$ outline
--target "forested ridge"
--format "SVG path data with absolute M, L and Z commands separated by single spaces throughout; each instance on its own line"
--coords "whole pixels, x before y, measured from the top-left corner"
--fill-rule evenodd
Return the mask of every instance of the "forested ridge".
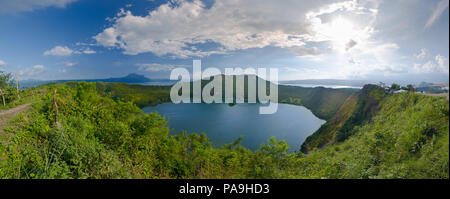
M 333 117 L 347 98 L 358 90 L 352 89 L 334 89 L 321 87 L 311 88 L 306 88 L 294 86 L 278 85 L 278 100 L 280 103 L 284 103 L 304 106 L 312 111 L 312 113 L 321 119 L 327 120 Z M 96 82 L 98 91 L 110 96 L 114 99 L 120 99 L 124 101 L 131 101 L 141 108 L 148 106 L 153 106 L 161 103 L 170 102 L 170 94 L 171 86 L 152 86 L 131 84 L 119 83 L 110 83 Z M 244 75 L 244 85 L 237 86 L 236 81 L 237 76 L 233 76 L 233 89 L 234 97 L 237 89 L 243 87 L 245 103 L 248 99 L 248 81 L 249 75 Z M 224 100 L 225 94 L 225 76 L 222 75 L 218 78 L 222 78 L 222 97 Z M 201 80 L 201 86 L 202 88 L 212 80 Z M 269 93 L 269 81 L 262 80 L 266 83 L 267 93 Z M 254 76 L 254 79 L 258 87 L 259 77 Z M 190 83 L 191 98 L 193 89 L 192 82 Z M 76 82 L 70 82 L 67 84 L 73 84 Z
M 351 95 L 340 107 L 337 113 L 314 133 L 306 139 L 302 145 L 301 150 L 306 153 L 314 148 L 320 148 L 332 143 L 346 140 L 351 135 L 356 133 L 355 126 L 360 126 L 365 122 L 369 122 L 371 118 L 375 116 L 380 109 L 379 104 L 388 95 L 384 89 L 376 85 L 367 84 L 359 91 Z
M 135 96 L 131 100 L 123 97 L 132 97 L 125 88 L 121 92 L 125 95 L 119 96 L 116 86 L 129 87 L 121 84 L 80 83 L 56 83 L 22 91 L 21 103 L 27 101 L 32 102 L 30 110 L 16 117 L 3 127 L 5 132 L 0 143 L 0 178 L 7 178 L 364 178 L 449 178 L 449 105 L 447 99 L 425 96 L 413 93 L 405 93 L 383 96 L 377 104 L 377 110 L 370 120 L 360 122 L 351 129 L 351 134 L 341 141 L 329 144 L 321 149 L 313 148 L 307 154 L 288 152 L 289 146 L 285 141 L 271 138 L 256 151 L 248 150 L 240 145 L 240 137 L 235 142 L 219 147 L 213 147 L 206 136 L 188 132 L 177 135 L 169 135 L 169 128 L 165 119 L 157 114 L 144 114 L 137 105 L 139 100 L 149 102 L 148 97 L 163 101 L 165 89 L 155 90 L 156 95 Z M 149 87 L 131 86 L 137 89 L 149 89 Z M 357 103 L 357 107 L 366 107 Z

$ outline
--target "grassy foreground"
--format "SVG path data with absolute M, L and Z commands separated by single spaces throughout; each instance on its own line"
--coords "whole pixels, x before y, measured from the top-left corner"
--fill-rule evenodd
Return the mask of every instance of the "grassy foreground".
M 378 104 L 379 110 L 370 122 L 363 123 L 352 128 L 352 134 L 344 141 L 326 146 L 322 149 L 314 149 L 307 154 L 288 152 L 289 147 L 285 141 L 271 138 L 256 151 L 251 151 L 239 145 L 240 139 L 218 148 L 213 147 L 206 136 L 193 133 L 170 136 L 166 119 L 156 114 L 143 114 L 136 104 L 129 101 L 125 102 L 99 90 L 108 89 L 95 83 L 82 83 L 56 84 L 39 87 L 29 111 L 16 117 L 4 128 L 8 136 L 0 142 L 0 178 L 365 178 L 449 178 L 449 105 L 446 99 L 406 93 L 384 97 Z M 57 88 L 58 116 L 54 107 L 53 92 Z

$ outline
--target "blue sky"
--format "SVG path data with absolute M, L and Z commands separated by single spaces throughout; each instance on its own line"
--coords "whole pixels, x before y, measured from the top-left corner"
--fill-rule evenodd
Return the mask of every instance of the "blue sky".
M 449 1 L 445 0 L 339 1 L 335 0 L 313 1 L 284 0 L 280 1 L 269 0 L 221 1 L 180 0 L 164 1 L 138 0 L 20 0 L 14 1 L 0 0 L 0 70 L 17 73 L 21 79 L 39 79 L 43 80 L 118 77 L 134 72 L 153 78 L 169 78 L 170 70 L 176 67 L 191 68 L 193 59 L 201 59 L 204 67 L 279 67 L 279 79 L 284 80 L 334 78 L 407 83 L 430 82 L 448 82 L 449 68 Z

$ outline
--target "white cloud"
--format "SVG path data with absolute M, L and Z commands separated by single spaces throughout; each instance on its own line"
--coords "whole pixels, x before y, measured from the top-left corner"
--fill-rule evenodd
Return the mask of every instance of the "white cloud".
M 288 72 L 300 72 L 301 70 L 297 68 L 291 67 L 283 67 L 282 69 Z
M 294 47 L 290 48 L 290 51 L 294 53 L 296 56 L 301 57 L 307 57 L 316 56 L 322 54 L 318 51 L 317 47 L 313 47 L 309 48 L 302 46 L 298 47 Z
M 352 57 L 351 56 L 348 60 L 348 63 L 356 65 L 360 65 L 360 62 L 356 60 Z
M 378 1 L 353 0 L 338 2 L 332 0 L 328 1 L 308 1 L 288 0 L 282 3 L 277 1 L 261 0 L 247 0 L 243 1 L 227 0 L 216 1 L 209 9 L 205 8 L 201 2 L 196 0 L 190 1 L 179 0 L 161 6 L 145 15 L 137 16 L 129 11 L 122 9 L 114 18 L 110 18 L 111 25 L 93 37 L 99 45 L 109 48 L 122 49 L 124 54 L 133 55 L 150 52 L 158 56 L 167 55 L 179 58 L 227 53 L 231 51 L 265 47 L 270 46 L 274 47 L 285 48 L 301 59 L 308 59 L 317 63 L 328 61 L 334 65 L 329 74 L 346 76 L 369 74 L 374 71 L 381 71 L 385 70 L 394 73 L 404 71 L 406 67 L 393 62 L 396 58 L 396 53 L 399 47 L 396 43 L 390 42 L 386 43 L 378 38 L 373 37 L 377 32 L 375 25 L 378 12 Z M 199 46 L 206 43 L 213 43 L 220 47 L 206 49 Z M 144 69 L 152 71 L 162 70 L 160 66 L 152 66 Z
M 404 69 L 398 64 L 396 64 L 395 60 L 397 56 L 397 51 L 400 47 L 394 43 L 383 43 L 369 41 L 359 44 L 351 49 L 352 52 L 348 53 L 348 57 L 347 63 L 351 64 L 346 66 L 349 67 L 342 69 L 350 73 L 354 72 L 363 76 L 367 74 L 371 73 L 375 71 L 381 71 L 386 70 L 391 72 L 400 71 Z M 338 57 L 343 55 L 338 55 Z M 338 62 L 334 64 L 339 64 Z M 333 61 L 330 63 L 334 63 Z
M 439 54 L 435 56 L 433 60 L 429 60 L 426 62 L 422 64 L 415 63 L 413 66 L 413 71 L 417 73 L 449 73 L 449 67 L 447 61 L 447 59 Z
M 77 42 L 74 44 L 77 46 L 95 46 L 96 44 L 91 43 Z
M 444 57 L 439 54 L 435 56 L 435 60 L 437 64 L 440 68 L 441 69 L 444 71 L 447 70 L 448 72 L 448 66 L 445 66 L 446 59 L 444 58 L 446 57 Z
M 401 48 L 395 43 L 384 43 L 386 44 L 377 45 L 372 47 L 371 50 L 366 51 L 367 54 L 374 53 L 380 53 L 392 50 L 395 50 Z
M 34 69 L 39 70 L 43 70 L 45 67 L 42 65 L 35 65 L 31 68 Z
M 418 59 L 423 59 L 427 56 L 428 52 L 428 50 L 424 48 L 422 48 L 419 54 L 418 54 L 414 56 Z
M 306 14 L 308 22 L 311 24 L 314 35 L 308 39 L 311 41 L 318 42 L 323 42 L 323 41 L 331 43 L 331 48 L 339 52 L 347 52 L 358 44 L 362 44 L 370 42 L 371 37 L 375 31 L 373 23 L 374 25 L 378 11 L 378 4 L 370 1 L 346 1 L 342 2 L 334 3 L 323 6 L 319 9 L 310 11 Z M 360 47 L 365 45 L 359 45 Z
M 60 64 L 67 66 L 68 67 L 72 67 L 76 65 L 77 65 L 77 63 L 71 62 L 63 62 Z
M 0 13 L 14 13 L 22 11 L 31 11 L 36 9 L 40 9 L 48 7 L 52 7 L 63 8 L 67 6 L 69 4 L 76 1 L 77 0 L 0 0 Z
M 121 10 L 113 20 L 112 26 L 105 29 L 100 33 L 93 37 L 100 46 L 123 49 L 125 54 L 133 55 L 150 52 L 159 56 L 169 54 L 184 58 L 191 56 L 203 56 L 237 50 L 243 50 L 251 48 L 262 48 L 268 46 L 272 46 L 284 48 L 304 46 L 306 41 L 316 36 L 311 27 L 311 22 L 307 19 L 305 14 L 310 10 L 319 8 L 334 1 L 307 1 L 289 0 L 283 3 L 267 0 L 248 0 L 244 1 L 226 0 L 216 1 L 209 10 L 198 0 L 190 1 L 178 0 L 162 5 L 145 16 L 136 16 L 129 11 Z M 215 43 L 221 46 L 215 49 L 204 51 L 191 47 L 205 43 Z
M 94 54 L 97 52 L 95 51 L 90 49 L 86 49 L 82 51 L 84 54 Z
M 423 73 L 427 73 L 434 72 L 438 69 L 435 64 L 431 61 L 427 61 L 426 63 L 422 64 L 414 64 L 414 68 L 415 72 Z
M 44 55 L 61 56 L 69 56 L 73 54 L 94 54 L 97 52 L 89 48 L 85 48 L 80 50 L 73 50 L 66 46 L 55 46 L 55 47 L 51 49 L 44 52 Z
M 124 54 L 133 55 L 144 53 L 152 53 L 158 56 L 168 55 L 180 58 L 186 58 L 194 56 L 206 56 L 212 54 L 226 54 L 232 51 L 254 48 L 263 48 L 269 46 L 287 49 L 301 59 L 307 59 L 321 65 L 331 65 L 326 68 L 328 75 L 335 75 L 341 77 L 354 77 L 368 75 L 375 73 L 388 75 L 406 72 L 410 69 L 402 58 L 400 48 L 396 41 L 386 37 L 380 37 L 381 33 L 377 28 L 382 27 L 377 20 L 380 9 L 387 9 L 379 6 L 380 1 L 372 0 L 351 0 L 338 2 L 333 0 L 311 1 L 287 0 L 283 2 L 264 0 L 247 0 L 243 1 L 229 0 L 216 1 L 211 8 L 207 8 L 199 1 L 174 0 L 157 8 L 146 15 L 135 15 L 129 11 L 123 9 L 110 19 L 111 25 L 93 37 L 98 45 L 108 48 L 122 49 Z M 215 44 L 216 48 L 202 48 L 202 44 Z
M 116 38 L 120 35 L 117 33 L 116 32 L 115 28 L 111 27 L 110 28 L 106 28 L 103 32 L 93 37 L 96 39 L 97 43 L 106 47 L 113 47 L 117 45 L 115 44 L 119 44 L 118 38 Z
M 150 64 L 136 64 L 136 66 L 139 66 L 139 71 L 153 72 L 164 71 L 168 71 L 178 67 L 190 67 L 186 65 L 172 65 L 162 64 L 152 63 Z
M 337 77 L 352 78 L 366 78 L 374 74 L 383 74 L 383 76 L 389 76 L 407 71 L 407 67 L 399 60 L 398 62 L 400 45 L 391 41 L 387 42 L 381 37 L 377 37 L 376 21 L 378 13 L 379 1 L 363 1 L 346 1 L 328 4 L 317 9 L 309 11 L 306 15 L 308 20 L 312 26 L 313 36 L 307 39 L 311 43 L 324 43 L 328 45 L 328 48 L 320 49 L 323 53 L 320 60 L 320 64 L 331 65 L 320 71 L 327 70 L 328 74 L 333 74 Z
M 74 51 L 66 46 L 55 46 L 55 47 L 51 49 L 44 52 L 44 55 L 63 56 L 68 56 L 73 54 L 74 52 Z
M 441 0 L 437 5 L 435 9 L 427 21 L 425 25 L 425 28 L 427 28 L 431 27 L 444 11 L 448 8 L 449 4 L 449 0 Z
M 5 61 L 1 60 L 0 61 L 0 67 L 3 67 L 7 65 L 7 63 Z
M 27 78 L 35 78 L 39 75 L 43 73 L 45 70 L 45 66 L 43 65 L 35 65 L 30 68 L 28 68 L 21 70 L 18 72 L 19 76 Z

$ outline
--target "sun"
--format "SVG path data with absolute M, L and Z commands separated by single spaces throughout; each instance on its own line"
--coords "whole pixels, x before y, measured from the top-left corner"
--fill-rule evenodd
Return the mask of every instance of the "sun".
M 332 21 L 330 25 L 330 29 L 332 37 L 332 41 L 336 42 L 339 44 L 344 44 L 344 45 L 352 39 L 355 35 L 354 27 L 352 23 L 348 20 L 341 17 L 338 17 L 338 18 Z
M 321 24 L 316 28 L 317 34 L 318 32 L 321 37 L 324 40 L 330 41 L 332 45 L 331 47 L 335 50 L 339 52 L 344 52 L 348 50 L 347 45 L 351 42 L 357 43 L 355 40 L 358 40 L 358 33 L 357 28 L 352 21 L 340 16 L 339 16 L 327 23 Z

